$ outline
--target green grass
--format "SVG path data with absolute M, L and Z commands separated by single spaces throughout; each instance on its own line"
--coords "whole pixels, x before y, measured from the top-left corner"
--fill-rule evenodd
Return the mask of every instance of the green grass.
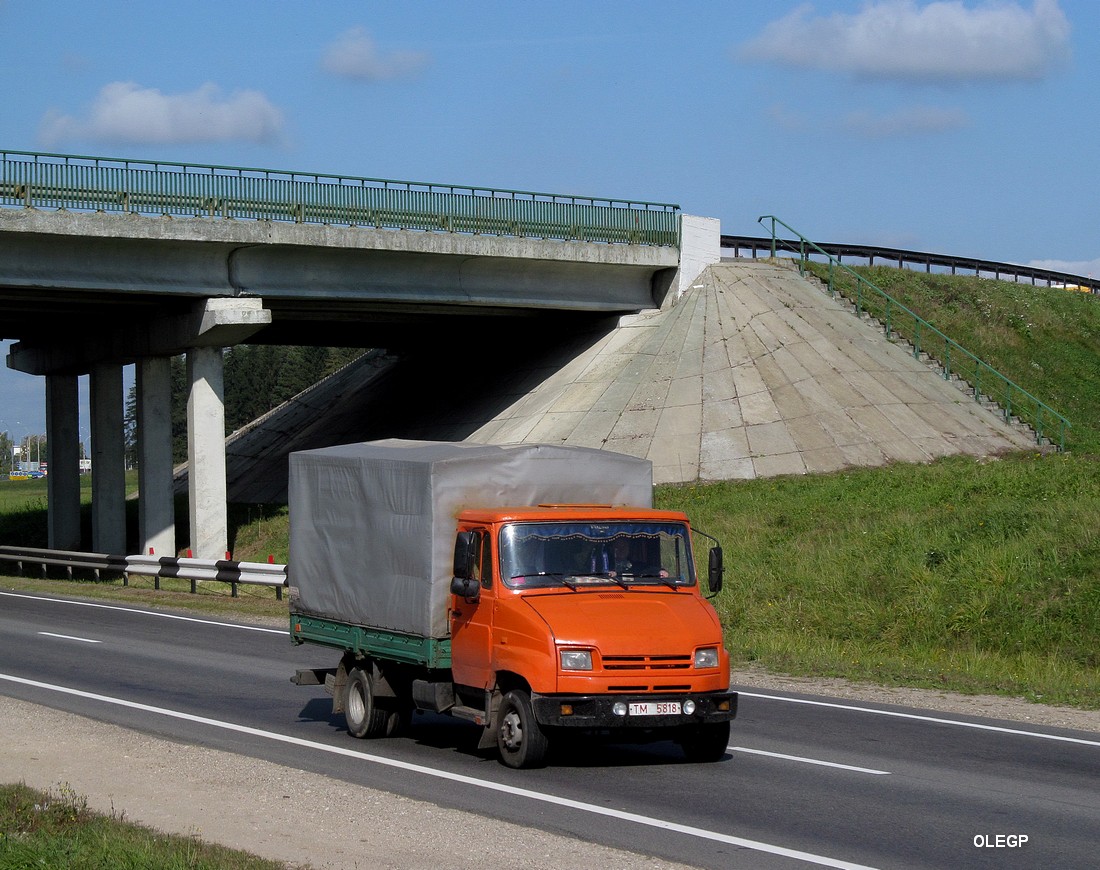
M 288 546 L 288 511 L 285 505 L 230 504 L 228 512 L 231 551 L 236 559 L 267 562 L 270 556 L 278 563 L 286 563 Z M 0 543 L 20 546 L 45 548 L 48 544 L 47 507 L 47 479 L 13 481 L 0 476 Z M 91 513 L 92 479 L 88 474 L 80 477 L 82 539 L 91 540 Z M 189 534 L 187 497 L 178 497 L 176 501 L 177 536 L 177 555 L 186 555 Z M 138 553 L 137 528 L 137 499 L 130 498 L 127 503 L 128 553 Z M 126 486 L 129 496 L 137 491 L 137 472 L 127 472 Z
M 85 799 L 65 786 L 45 794 L 21 784 L 0 785 L 0 868 L 125 868 L 157 870 L 277 870 L 285 865 L 200 841 L 196 838 L 166 835 L 129 822 L 120 814 L 102 815 L 89 810 Z
M 4 476 L 0 480 L 0 543 L 28 546 L 46 546 L 47 479 L 43 478 L 13 481 Z M 81 478 L 81 502 L 90 504 L 91 495 L 90 480 L 87 476 Z
M 726 586 L 716 602 L 734 663 L 756 663 L 779 673 L 843 677 L 858 681 L 1015 695 L 1042 702 L 1100 708 L 1100 538 L 1094 518 L 1100 514 L 1100 462 L 1089 456 L 1030 454 L 988 462 L 956 457 L 925 465 L 901 465 L 820 476 L 658 488 L 657 503 L 685 510 L 697 526 L 725 542 Z

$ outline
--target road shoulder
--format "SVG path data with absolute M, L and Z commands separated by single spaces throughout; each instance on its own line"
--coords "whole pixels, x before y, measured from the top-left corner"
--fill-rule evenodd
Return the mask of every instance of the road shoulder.
M 493 867 L 508 870 L 556 870 L 597 867 L 618 870 L 680 870 L 681 865 L 438 806 L 242 756 L 151 737 L 143 733 L 13 699 L 5 699 L 0 708 L 0 781 L 56 791 L 63 786 L 88 799 L 89 807 L 164 832 L 196 837 L 292 865 L 328 870 L 372 868 L 402 870 Z

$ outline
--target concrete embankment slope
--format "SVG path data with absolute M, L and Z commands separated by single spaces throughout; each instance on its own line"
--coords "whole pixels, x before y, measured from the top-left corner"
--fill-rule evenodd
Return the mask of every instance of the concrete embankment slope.
M 788 266 L 760 261 L 740 260 L 711 265 L 674 305 L 624 318 L 576 320 L 466 343 L 454 336 L 399 355 L 374 354 L 279 409 L 232 444 L 228 457 L 230 500 L 243 502 L 286 501 L 287 454 L 292 450 L 387 437 L 462 440 L 487 443 L 544 442 L 606 448 L 652 460 L 656 482 L 737 479 L 834 471 L 842 468 L 925 461 L 950 454 L 989 455 L 1034 446 L 1034 438 L 976 403 L 911 354 Z
M 629 318 L 470 437 L 473 441 L 546 441 L 602 447 L 651 459 L 657 482 L 736 479 L 833 471 L 844 467 L 922 461 L 951 454 L 987 455 L 1032 446 L 1033 440 L 968 398 L 901 347 L 787 266 L 757 261 L 735 261 L 710 266 L 674 307 Z

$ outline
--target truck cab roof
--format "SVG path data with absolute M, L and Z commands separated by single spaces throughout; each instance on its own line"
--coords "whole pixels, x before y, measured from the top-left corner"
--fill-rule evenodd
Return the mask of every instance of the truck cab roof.
M 638 507 L 588 504 L 544 504 L 535 506 L 528 506 L 469 509 L 461 511 L 457 516 L 458 522 L 484 524 L 519 522 L 560 521 L 567 520 L 622 521 L 642 519 L 647 521 L 688 522 L 687 516 L 683 511 L 662 510 Z

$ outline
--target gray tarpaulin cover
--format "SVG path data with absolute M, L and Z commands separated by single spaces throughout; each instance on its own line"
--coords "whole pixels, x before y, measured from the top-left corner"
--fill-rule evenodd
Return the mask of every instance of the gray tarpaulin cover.
M 291 607 L 293 612 L 436 638 L 447 638 L 456 515 L 465 508 L 518 507 L 549 503 L 595 503 L 649 507 L 652 503 L 652 467 L 650 461 L 597 449 L 536 444 L 486 445 L 390 439 L 291 453 L 289 484 L 290 542 L 288 566 Z

